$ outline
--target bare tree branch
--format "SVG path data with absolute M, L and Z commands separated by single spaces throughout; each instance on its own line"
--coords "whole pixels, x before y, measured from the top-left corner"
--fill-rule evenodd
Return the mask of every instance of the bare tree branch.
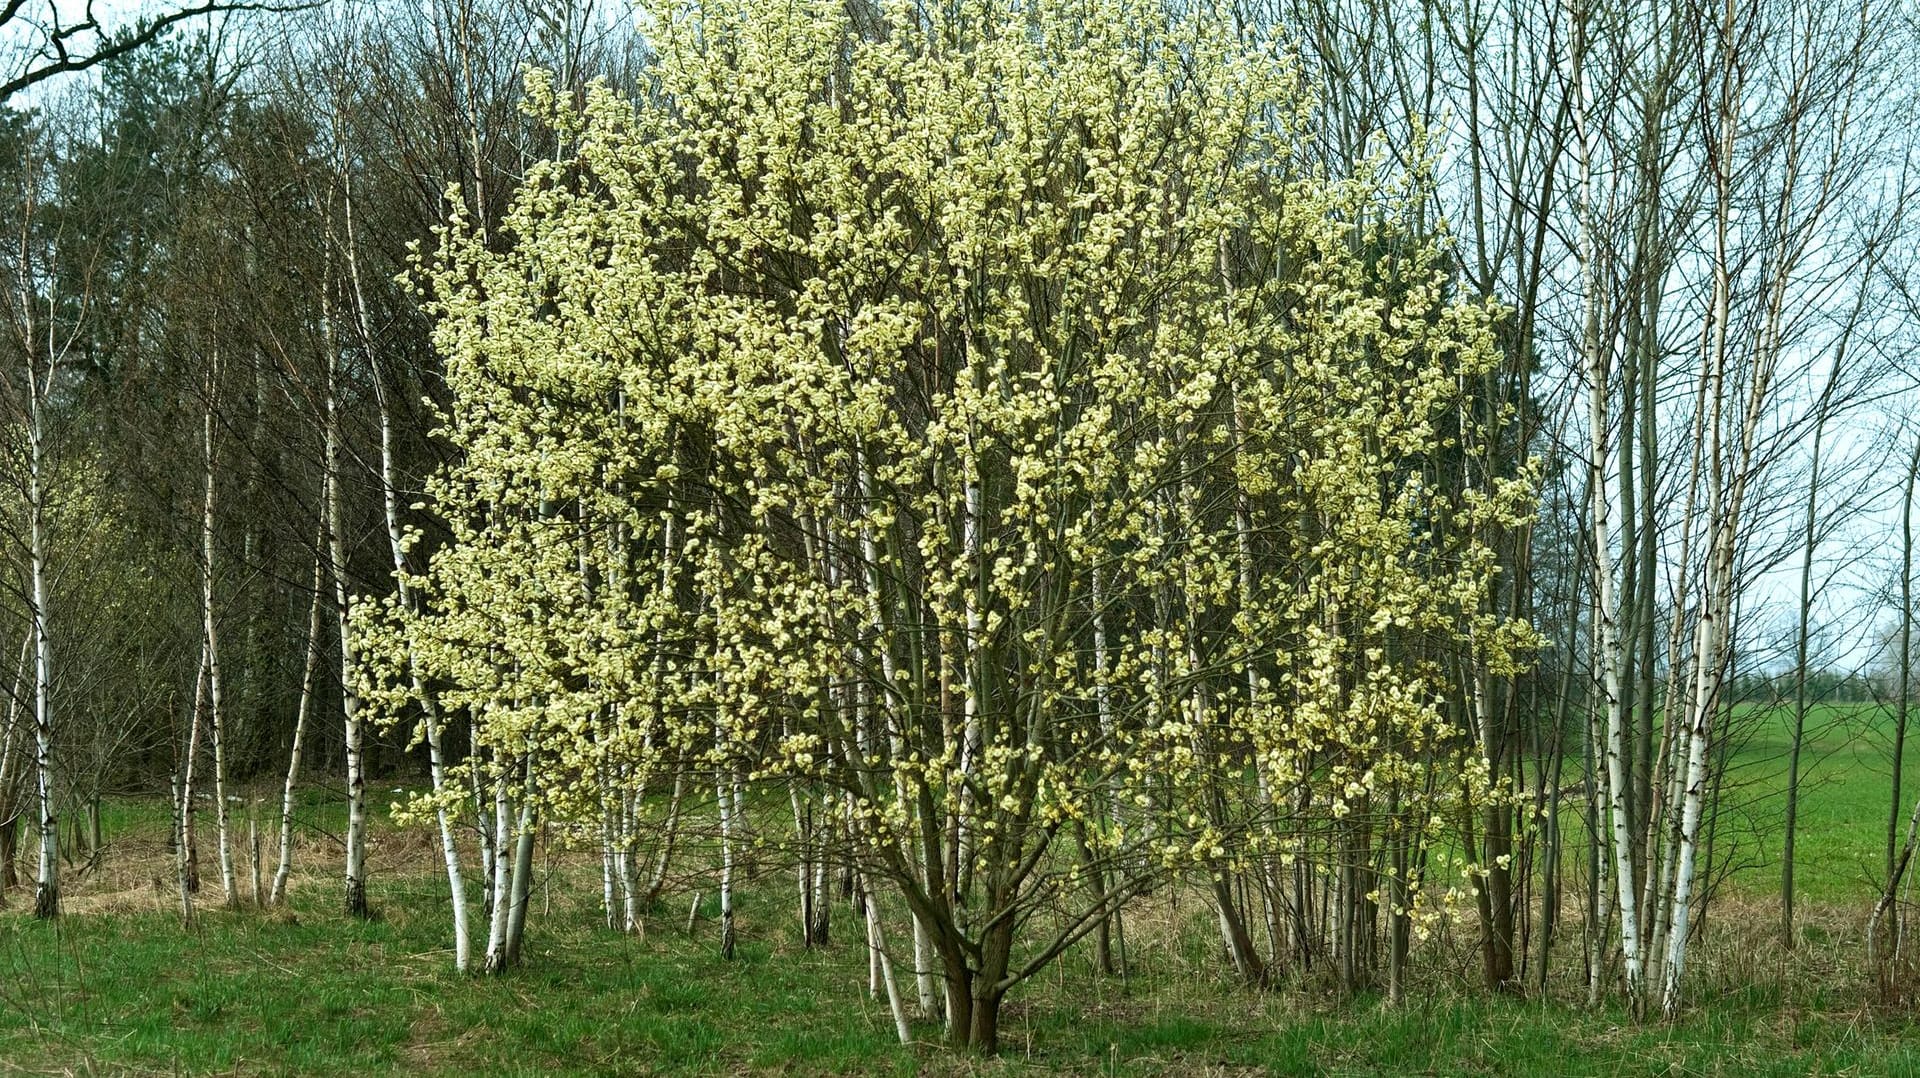
M 109 33 L 94 16 L 90 2 L 80 22 L 62 26 L 56 11 L 45 24 L 37 24 L 20 16 L 26 0 L 0 0 L 0 32 L 17 23 L 27 24 L 42 43 L 32 53 L 23 70 L 0 84 L 0 105 L 15 94 L 58 75 L 86 70 L 153 43 L 176 25 L 195 18 L 224 13 L 247 12 L 292 12 L 316 7 L 316 3 L 234 3 L 211 0 L 178 8 L 158 17 L 140 19 L 131 26 Z M 83 49 L 70 48 L 75 38 L 91 37 L 91 47 Z

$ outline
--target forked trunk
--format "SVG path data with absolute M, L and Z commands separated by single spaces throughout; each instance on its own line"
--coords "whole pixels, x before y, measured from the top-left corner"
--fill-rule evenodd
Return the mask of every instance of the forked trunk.
M 643 896 L 642 905 L 649 906 L 656 902 L 665 888 L 680 824 L 681 808 L 686 779 L 683 768 L 676 768 L 676 777 L 653 866 Z
M 532 861 L 536 837 L 532 809 L 530 803 L 522 805 L 518 834 L 515 842 L 511 886 L 508 893 L 511 897 L 503 955 L 503 965 L 507 967 L 518 966 L 521 962 L 521 951 L 524 938 L 528 901 L 531 889 Z

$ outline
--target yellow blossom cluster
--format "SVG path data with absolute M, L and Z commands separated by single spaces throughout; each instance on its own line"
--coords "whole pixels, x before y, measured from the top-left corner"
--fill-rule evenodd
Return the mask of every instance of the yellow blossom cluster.
M 410 652 L 443 709 L 470 715 L 480 763 L 563 815 L 591 819 L 610 782 L 648 782 L 664 768 L 802 787 L 841 817 L 855 858 L 899 885 L 918 918 L 964 937 L 1068 887 L 1319 855 L 1329 843 L 1418 842 L 1489 788 L 1453 685 L 1462 662 L 1507 675 L 1525 660 L 1531 632 L 1484 614 L 1497 566 L 1486 537 L 1532 511 L 1528 475 L 1469 483 L 1459 462 L 1500 430 L 1468 405 L 1477 376 L 1495 365 L 1495 303 L 1459 296 L 1418 175 L 1328 174 L 1301 155 L 1313 105 L 1284 49 L 1209 11 L 1135 0 L 798 3 L 646 6 L 654 62 L 641 100 L 598 87 L 580 105 L 531 72 L 527 106 L 560 134 L 567 152 L 531 172 L 495 243 L 456 221 L 424 278 L 452 400 L 439 432 L 454 454 L 428 495 L 450 533 L 415 584 L 423 609 L 365 614 L 386 712 L 410 707 L 401 658 Z M 1083 851 L 1078 860 L 1047 852 L 1065 834 Z

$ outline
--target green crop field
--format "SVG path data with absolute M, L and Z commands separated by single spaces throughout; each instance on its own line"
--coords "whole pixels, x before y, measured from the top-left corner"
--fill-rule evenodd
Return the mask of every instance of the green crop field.
M 1884 879 L 1895 719 L 1889 708 L 1863 704 L 1822 704 L 1808 708 L 1802 752 L 1796 879 L 1801 900 L 1867 910 Z M 1790 707 L 1737 707 L 1722 742 L 1725 772 L 1718 809 L 1704 828 L 1709 848 L 1703 856 L 1721 888 L 1754 899 L 1773 899 L 1779 892 L 1793 715 Z M 1916 732 L 1907 745 L 1904 787 L 1895 841 L 1902 842 L 1915 795 L 1920 795 L 1920 709 L 1912 715 Z M 1583 850 L 1586 839 L 1576 798 L 1563 805 L 1563 826 L 1571 851 Z M 1574 782 L 1581 764 L 1576 756 L 1563 764 L 1566 782 Z
M 1857 905 L 1866 903 L 1883 878 L 1895 719 L 1888 709 L 1870 705 L 1826 705 L 1809 709 L 1804 749 L 1797 872 L 1802 893 L 1810 898 Z M 1734 845 L 1738 862 L 1733 879 L 1743 890 L 1771 894 L 1778 881 L 1781 832 L 1791 740 L 1791 710 L 1754 708 L 1737 711 L 1728 740 L 1732 757 L 1725 787 L 1733 814 L 1722 826 Z M 1914 793 L 1920 793 L 1920 736 L 1906 745 L 1905 790 L 1899 816 L 1902 839 Z

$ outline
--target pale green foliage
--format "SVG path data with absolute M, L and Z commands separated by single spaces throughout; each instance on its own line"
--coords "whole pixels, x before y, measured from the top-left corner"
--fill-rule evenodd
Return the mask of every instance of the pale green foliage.
M 997 5 L 968 1 L 934 11 L 899 3 L 855 21 L 842 3 L 652 6 L 653 95 L 638 106 L 596 89 L 576 108 L 533 72 L 528 101 L 571 149 L 529 176 L 495 250 L 456 224 L 427 282 L 453 403 L 441 433 L 457 454 L 430 491 L 453 536 L 417 582 L 425 612 L 364 618 L 386 713 L 406 706 L 409 647 L 446 708 L 467 708 L 486 758 L 559 810 L 591 817 L 606 775 L 641 778 L 676 746 L 768 781 L 799 781 L 848 816 L 863 860 L 899 884 L 917 913 L 962 936 L 1072 880 L 1044 851 L 1058 827 L 1075 825 L 1094 856 L 1139 873 L 1224 865 L 1387 803 L 1418 830 L 1486 790 L 1472 742 L 1442 706 L 1451 664 L 1465 657 L 1511 672 L 1531 635 L 1482 615 L 1495 564 L 1483 536 L 1530 511 L 1527 483 L 1461 490 L 1459 460 L 1498 430 L 1469 418 L 1468 391 L 1495 362 L 1492 305 L 1453 297 L 1441 239 L 1417 231 L 1425 189 L 1419 179 L 1329 178 L 1294 163 L 1311 102 L 1277 45 L 1243 38 L 1226 18 L 1126 0 Z

